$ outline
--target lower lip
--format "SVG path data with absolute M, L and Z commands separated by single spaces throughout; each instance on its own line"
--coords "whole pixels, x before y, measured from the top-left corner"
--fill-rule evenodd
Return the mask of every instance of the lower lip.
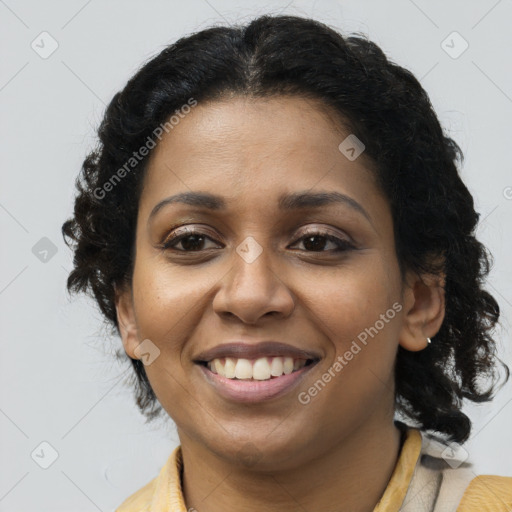
M 297 371 L 267 380 L 247 380 L 229 379 L 212 372 L 205 365 L 199 365 L 200 369 L 207 380 L 221 396 L 230 400 L 241 402 L 259 402 L 279 397 L 292 390 L 317 363 L 312 363 Z

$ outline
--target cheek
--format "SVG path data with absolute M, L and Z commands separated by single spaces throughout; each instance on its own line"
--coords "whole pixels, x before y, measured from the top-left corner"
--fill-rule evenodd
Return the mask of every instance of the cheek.
M 362 265 L 339 271 L 337 276 L 323 279 L 316 288 L 309 288 L 309 302 L 314 308 L 315 323 L 322 336 L 329 341 L 331 348 L 319 373 L 324 383 L 312 383 L 314 388 L 304 389 L 306 402 L 310 396 L 315 414 L 328 416 L 327 421 L 343 422 L 343 418 L 350 410 L 352 417 L 361 417 L 378 408 L 380 404 L 390 400 L 394 384 L 394 367 L 401 321 L 402 306 L 399 301 L 399 280 L 392 264 L 374 253 Z M 332 403 L 338 404 L 333 408 Z
M 181 353 L 186 344 L 186 340 L 200 322 L 211 299 L 211 292 L 219 278 L 222 269 L 216 268 L 171 265 L 168 261 L 155 259 L 144 259 L 142 263 L 137 263 L 134 273 L 133 285 L 139 337 L 143 339 L 149 338 L 158 346 L 161 351 L 172 356 L 169 360 L 170 365 L 180 360 Z
M 215 280 L 210 276 L 211 272 L 195 272 L 191 267 L 171 268 L 167 262 L 145 259 L 144 264 L 136 264 L 133 279 L 133 285 L 139 340 L 150 339 L 158 348 L 161 354 L 152 364 L 144 367 L 151 385 L 159 401 L 170 416 L 181 422 L 186 421 L 180 416 L 182 411 L 188 410 L 187 403 L 189 395 L 183 391 L 189 388 L 189 373 L 191 364 L 183 355 L 188 339 L 198 324 L 201 316 L 204 312 L 204 303 L 208 288 L 214 285 Z
M 315 380 L 300 388 L 300 403 L 305 404 L 309 414 L 322 419 L 327 424 L 331 422 L 349 427 L 352 418 L 362 418 L 381 407 L 383 403 L 392 403 L 394 380 L 394 365 L 401 322 L 398 281 L 394 273 L 388 271 L 389 267 L 386 262 L 375 259 L 372 265 L 366 265 L 358 271 L 340 272 L 337 277 L 317 281 L 318 287 L 308 289 L 308 298 L 317 330 L 330 342 L 331 348 Z
M 336 272 L 317 276 L 314 287 L 310 281 L 303 283 L 300 302 L 310 309 L 316 318 L 316 323 L 325 330 L 325 336 L 332 341 L 336 351 L 346 351 L 353 340 L 376 325 L 377 334 L 371 329 L 375 339 L 379 336 L 386 338 L 398 332 L 398 306 L 392 307 L 399 299 L 398 277 L 394 271 L 390 272 L 390 264 L 377 254 L 369 254 L 356 265 L 347 269 L 340 268 Z M 364 339 L 364 334 L 359 337 Z

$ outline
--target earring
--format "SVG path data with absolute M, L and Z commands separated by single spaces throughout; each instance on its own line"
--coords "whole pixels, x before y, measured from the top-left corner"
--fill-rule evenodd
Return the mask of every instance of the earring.
M 431 344 L 431 340 L 428 336 L 427 339 L 428 344 Z

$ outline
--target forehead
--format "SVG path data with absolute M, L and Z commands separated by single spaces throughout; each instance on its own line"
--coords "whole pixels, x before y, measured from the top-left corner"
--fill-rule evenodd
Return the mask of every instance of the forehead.
M 308 154 L 312 146 L 326 149 L 338 140 L 343 134 L 343 130 L 326 111 L 318 101 L 293 96 L 287 97 L 278 96 L 267 98 L 246 98 L 238 97 L 197 105 L 167 134 L 162 139 L 153 153 L 152 161 L 168 157 L 171 151 L 179 154 L 180 159 L 188 157 L 201 159 L 226 157 L 231 159 L 235 156 L 243 157 L 239 150 L 243 147 L 247 151 L 270 155 L 277 158 L 292 150 L 296 154 Z
M 154 203 L 168 195 L 194 190 L 209 191 L 235 199 L 242 198 L 245 205 L 262 204 L 287 192 L 316 188 L 332 190 L 358 197 L 359 202 L 375 201 L 378 194 L 370 161 L 364 154 L 352 162 L 340 152 L 339 145 L 351 132 L 320 101 L 296 97 L 246 98 L 236 97 L 225 100 L 198 104 L 165 135 L 151 154 L 141 203 Z

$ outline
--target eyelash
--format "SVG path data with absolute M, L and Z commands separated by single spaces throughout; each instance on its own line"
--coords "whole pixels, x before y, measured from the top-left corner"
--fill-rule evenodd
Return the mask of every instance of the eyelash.
M 317 230 L 310 230 L 295 241 L 293 245 L 300 241 L 310 237 L 321 237 L 336 244 L 338 247 L 332 250 L 306 251 L 304 252 L 317 253 L 337 253 L 347 251 L 355 248 L 354 244 L 346 240 L 342 239 L 323 231 Z M 165 240 L 161 247 L 165 250 L 170 250 L 175 252 L 188 253 L 199 253 L 204 251 L 206 249 L 195 251 L 189 251 L 182 249 L 176 249 L 175 246 L 185 239 L 191 236 L 201 236 L 212 241 L 216 241 L 200 231 L 196 231 L 192 229 L 187 229 L 187 232 L 182 234 L 177 233 L 172 235 Z

